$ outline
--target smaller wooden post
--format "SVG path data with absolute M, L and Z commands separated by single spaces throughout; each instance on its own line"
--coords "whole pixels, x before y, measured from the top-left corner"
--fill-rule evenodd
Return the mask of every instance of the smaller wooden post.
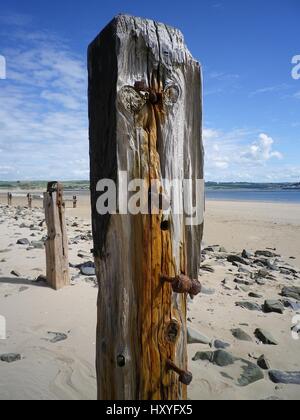
M 45 216 L 48 232 L 48 237 L 45 244 L 46 250 L 46 275 L 48 284 L 54 289 L 58 290 L 70 284 L 68 253 L 68 241 L 66 229 L 65 214 L 65 204 L 63 201 L 63 185 L 57 182 L 50 182 L 47 187 L 47 191 L 44 195 L 44 202 Z
M 10 193 L 6 194 L 8 195 L 8 205 L 11 206 L 12 204 L 12 194 Z
M 28 201 L 28 208 L 31 209 L 32 207 L 32 196 L 30 193 L 27 195 Z
M 74 209 L 77 208 L 77 196 L 73 196 L 73 207 Z

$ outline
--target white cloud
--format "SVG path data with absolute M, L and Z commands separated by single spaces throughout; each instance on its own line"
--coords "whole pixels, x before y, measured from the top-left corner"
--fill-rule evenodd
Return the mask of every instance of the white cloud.
M 214 71 L 209 74 L 209 78 L 221 81 L 230 81 L 239 79 L 241 77 L 237 74 L 236 74 L 221 72 Z
M 283 155 L 280 152 L 272 150 L 274 142 L 274 140 L 266 134 L 262 133 L 259 136 L 259 140 L 255 142 L 250 145 L 247 151 L 241 155 L 241 157 L 247 159 L 259 162 L 265 162 L 273 158 L 282 159 Z
M 280 92 L 289 88 L 289 85 L 285 84 L 279 84 L 281 85 L 277 85 L 261 88 L 256 90 L 252 92 L 251 92 L 249 96 L 252 97 L 263 94 Z
M 204 128 L 205 158 L 205 166 L 206 180 L 217 181 L 269 181 L 269 177 L 274 178 L 274 173 L 277 173 L 278 180 L 282 182 L 283 171 L 274 170 L 274 163 L 283 158 L 282 154 L 278 151 L 274 149 L 274 140 L 266 134 L 261 133 L 257 130 L 237 129 L 227 132 L 210 128 Z M 254 142 L 253 138 L 258 138 Z M 294 170 L 293 176 L 296 177 Z
M 15 49 L 10 47 L 6 49 L 5 54 L 7 61 L 7 80 L 0 84 L 0 138 L 1 160 L 0 176 L 10 179 L 61 179 L 88 178 L 89 159 L 88 152 L 87 91 L 87 77 L 84 58 L 71 52 L 66 44 L 55 36 L 44 32 L 21 32 L 14 27 L 14 32 L 7 31 L 7 37 L 19 46 Z

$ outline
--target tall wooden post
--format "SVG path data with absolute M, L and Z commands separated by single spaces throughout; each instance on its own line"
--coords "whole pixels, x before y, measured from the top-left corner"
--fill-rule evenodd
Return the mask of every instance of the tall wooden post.
M 73 196 L 73 207 L 74 209 L 77 208 L 77 196 Z
M 8 200 L 8 205 L 11 206 L 12 204 L 12 194 L 8 192 L 7 196 Z
M 45 244 L 46 252 L 46 276 L 48 284 L 54 289 L 58 290 L 70 284 L 68 252 L 68 242 L 65 218 L 65 204 L 63 201 L 63 185 L 57 182 L 52 182 L 48 184 L 47 191 L 44 195 L 44 202 L 45 216 L 48 232 L 48 237 Z
M 31 209 L 32 207 L 32 196 L 30 193 L 27 195 L 28 201 L 28 208 Z
M 182 34 L 177 30 L 152 21 L 122 15 L 115 18 L 90 45 L 88 54 L 91 185 L 92 217 L 96 269 L 99 285 L 97 341 L 98 399 L 133 400 L 170 400 L 187 399 L 187 387 L 192 378 L 188 371 L 186 310 L 188 293 L 194 295 L 199 293 L 198 271 L 200 264 L 200 247 L 203 229 L 203 213 L 194 226 L 187 226 L 187 216 L 178 211 L 167 212 L 165 202 L 170 202 L 180 208 L 195 201 L 195 193 L 169 190 L 166 181 L 201 180 L 201 207 L 203 203 L 203 159 L 202 136 L 201 69 L 199 63 L 193 59 L 184 42 Z M 129 193 L 129 199 L 146 203 L 141 213 L 130 214 L 124 195 L 130 182 L 138 178 L 146 187 L 139 200 Z M 113 211 L 112 202 L 108 198 L 110 210 L 107 215 L 100 208 L 104 201 L 99 181 L 109 179 L 115 183 L 119 197 L 117 211 Z M 158 198 L 159 204 L 155 210 L 151 203 Z

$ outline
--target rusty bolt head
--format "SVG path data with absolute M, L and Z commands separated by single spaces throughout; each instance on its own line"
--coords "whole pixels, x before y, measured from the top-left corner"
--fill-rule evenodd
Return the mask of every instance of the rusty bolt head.
M 143 81 L 136 81 L 134 86 L 137 91 L 148 91 L 148 88 L 145 80 L 141 80 Z
M 201 294 L 202 287 L 201 283 L 197 280 L 192 280 L 192 286 L 189 292 L 191 296 L 197 296 L 200 292 Z
M 158 96 L 154 90 L 150 90 L 149 97 L 149 99 L 150 103 L 154 105 L 158 103 Z
M 192 373 L 187 371 L 188 372 L 184 372 L 179 375 L 179 381 L 183 384 L 187 386 L 190 385 L 193 379 L 193 377 Z
M 167 360 L 167 367 L 168 369 L 173 371 L 179 375 L 179 381 L 185 385 L 189 386 L 193 379 L 193 376 L 191 372 L 187 371 L 184 370 L 178 367 L 175 363 L 170 360 Z

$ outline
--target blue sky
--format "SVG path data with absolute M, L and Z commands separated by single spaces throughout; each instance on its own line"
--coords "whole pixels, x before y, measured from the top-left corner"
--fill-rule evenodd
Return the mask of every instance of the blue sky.
M 88 151 L 86 83 L 86 47 L 105 25 L 118 13 L 126 13 L 158 20 L 181 29 L 191 52 L 202 63 L 204 78 L 204 137 L 206 153 L 206 179 L 213 181 L 300 181 L 300 80 L 292 79 L 292 58 L 300 53 L 300 2 L 296 0 L 274 0 L 270 1 L 246 0 L 156 1 L 147 2 L 123 0 L 112 0 L 106 3 L 93 0 L 64 1 L 12 0 L 2 3 L 0 10 L 0 54 L 6 58 L 7 78 L 0 81 L 0 180 L 40 179 L 88 179 Z

